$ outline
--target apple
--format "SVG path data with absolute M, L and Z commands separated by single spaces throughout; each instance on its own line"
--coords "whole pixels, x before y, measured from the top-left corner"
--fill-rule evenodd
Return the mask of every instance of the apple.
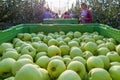
M 42 74 L 36 66 L 32 64 L 27 64 L 25 65 L 19 70 L 15 76 L 15 80 L 44 80 L 42 78 Z
M 37 36 L 37 34 L 35 33 L 31 33 L 32 38 L 33 37 Z
M 92 52 L 95 56 L 97 49 L 97 44 L 94 42 L 88 42 L 84 45 L 84 49 L 87 51 L 88 51 Z
M 16 74 L 19 70 L 20 68 L 21 70 L 21 66 L 22 67 L 26 64 L 33 64 L 33 60 L 32 62 L 31 60 L 26 58 L 27 59 L 21 59 L 17 60 L 13 66 L 12 67 L 12 74 L 15 75 L 16 75 Z
M 39 37 L 36 36 L 31 38 L 31 42 L 36 42 L 41 41 Z
M 42 56 L 40 57 L 39 57 L 35 63 L 41 67 L 42 68 L 48 69 L 47 68 L 47 66 L 50 60 L 51 59 L 47 56 Z
M 111 51 L 114 51 L 115 49 L 115 44 L 111 42 L 106 42 L 106 44 L 107 48 Z
M 66 66 L 72 61 L 71 58 L 67 57 L 66 57 L 64 58 L 63 59 L 64 63 Z
M 120 44 L 118 45 L 117 45 L 115 49 L 116 49 L 116 51 L 120 56 Z
M 80 42 L 80 48 L 83 52 L 87 50 L 84 49 L 84 44 L 85 46 L 86 42 Z
M 56 59 L 62 60 L 64 59 L 60 56 L 53 56 L 49 59 L 51 60 Z
M 17 38 L 22 39 L 24 35 L 24 33 L 18 33 L 17 36 Z
M 39 57 L 43 56 L 47 56 L 47 52 L 38 52 L 35 57 L 35 62 Z
M 72 47 L 79 47 L 79 43 L 77 41 L 71 40 L 72 41 L 68 42 L 68 46 L 71 48 Z
M 82 35 L 81 32 L 77 31 L 75 31 L 73 35 L 75 39 L 76 38 L 82 37 L 80 36 Z
M 61 51 L 61 55 L 64 56 L 64 55 L 68 55 L 70 51 L 70 47 L 67 45 L 62 45 L 59 47 Z
M 94 69 L 90 70 L 88 76 L 89 76 L 89 80 L 113 80 L 110 75 L 105 69 L 99 68 L 92 68 Z
M 47 70 L 49 74 L 52 79 L 52 80 L 57 78 L 60 74 L 66 70 L 66 67 L 63 61 L 58 59 L 53 59 L 55 60 L 51 60 L 48 64 Z
M 62 40 L 66 43 L 67 43 L 71 41 L 71 38 L 69 37 L 67 37 Z
M 110 67 L 118 65 L 119 66 L 120 66 L 120 62 L 111 62 L 110 65 Z
M 98 40 L 95 42 L 99 45 L 105 43 L 103 40 Z
M 34 58 L 36 54 L 36 51 L 32 46 L 28 45 L 29 46 L 25 46 L 21 49 L 21 53 L 19 53 L 23 55 L 24 54 L 28 54 L 32 56 Z
M 60 41 L 58 42 L 58 46 L 67 45 L 67 43 L 62 40 L 63 41 Z
M 115 66 L 110 67 L 109 72 L 109 73 L 112 78 L 112 80 L 120 80 L 120 66 L 117 65 Z
M 59 42 L 64 40 L 63 39 L 60 35 L 58 38 L 55 39 L 58 41 L 58 44 Z
M 100 56 L 96 56 L 98 57 L 102 60 L 104 64 L 104 67 L 107 71 L 109 69 L 110 65 L 110 61 L 108 57 L 104 55 L 98 55 Z
M 104 43 L 102 43 L 98 45 L 98 49 L 102 47 L 106 47 L 108 46 Z
M 72 31 L 68 31 L 70 32 L 66 33 L 66 36 L 72 39 L 74 37 L 74 33 Z
M 77 41 L 75 42 L 80 43 L 81 40 L 78 38 L 73 38 L 72 41 Z
M 15 77 L 11 76 L 11 77 L 6 78 L 3 80 L 14 80 Z
M 24 54 L 20 56 L 19 59 L 31 59 L 29 60 L 33 61 L 32 55 L 31 57 L 29 54 Z
M 59 35 L 65 35 L 65 32 L 63 31 L 59 31 Z
M 58 45 L 58 41 L 55 39 L 50 39 L 48 42 L 48 46 L 55 45 L 57 46 Z
M 80 77 L 75 71 L 71 70 L 65 70 L 58 78 L 57 80 L 82 80 Z
M 83 57 L 79 56 L 77 56 L 73 58 L 72 61 L 78 61 L 84 64 L 85 65 L 86 65 L 86 61 Z
M 115 39 L 113 38 L 108 38 L 107 41 L 110 42 L 114 43 L 116 46 L 117 43 Z
M 105 55 L 109 58 L 110 62 L 120 61 L 120 57 L 118 53 L 114 51 L 110 51 L 112 52 L 109 52 Z
M 105 55 L 109 52 L 111 51 L 106 47 L 102 47 L 98 49 L 97 50 L 98 55 Z
M 41 73 L 42 77 L 42 80 L 51 80 L 47 70 L 43 68 L 39 68 L 39 70 L 42 74 Z
M 13 48 L 13 45 L 10 43 L 2 43 L 0 46 L 0 55 L 2 55 L 5 50 L 9 48 Z
M 48 41 L 53 38 L 50 36 L 44 36 L 43 41 L 44 43 L 48 44 Z
M 93 56 L 93 53 L 89 51 L 84 51 L 83 54 L 83 58 L 87 59 L 86 60 L 90 57 Z
M 72 70 L 76 72 L 81 78 L 82 80 L 85 79 L 86 74 L 86 70 L 84 65 L 82 65 L 84 64 L 78 61 L 72 61 L 68 64 L 67 69 L 68 70 Z
M 61 52 L 60 48 L 54 45 L 50 46 L 49 46 L 47 51 L 48 53 L 49 58 L 50 57 L 58 55 L 61 56 Z
M 17 51 L 15 50 L 9 50 L 7 51 L 2 55 L 2 59 L 7 58 L 12 58 L 16 60 L 19 58 L 19 55 Z
M 31 34 L 27 33 L 24 33 L 22 39 L 24 41 L 30 41 L 32 37 Z
M 101 58 L 94 56 L 92 56 L 88 58 L 87 61 L 87 70 L 89 71 L 94 68 L 104 68 L 104 61 L 103 63 L 102 59 L 99 59 Z
M 71 59 L 77 56 L 82 56 L 82 50 L 80 48 L 76 47 L 72 47 L 70 51 L 70 55 Z
M 38 47 L 38 52 L 47 52 L 48 47 L 47 44 L 43 43 L 40 43 Z
M 0 78 L 6 78 L 12 76 L 12 71 L 11 73 L 12 67 L 15 63 L 16 61 L 14 59 L 10 58 L 6 58 L 0 61 Z
M 44 34 L 40 33 L 37 34 L 37 35 L 40 39 L 41 40 L 45 39 L 44 38 Z

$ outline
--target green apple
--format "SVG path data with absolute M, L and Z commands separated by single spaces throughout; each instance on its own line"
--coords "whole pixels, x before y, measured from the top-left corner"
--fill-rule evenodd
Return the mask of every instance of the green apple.
M 14 46 L 17 42 L 22 41 L 22 40 L 18 38 L 14 38 L 12 41 L 12 42 Z
M 70 58 L 70 55 L 64 55 L 63 58 Z
M 105 43 L 103 40 L 98 40 L 95 42 L 99 45 Z
M 57 80 L 82 80 L 80 77 L 75 71 L 71 70 L 65 70 L 58 78 Z
M 55 60 L 51 60 L 48 64 L 47 70 L 49 74 L 52 79 L 52 80 L 57 78 L 60 74 L 66 70 L 66 67 L 63 61 L 58 59 L 53 59 Z
M 117 65 L 115 66 L 110 67 L 109 72 L 109 73 L 112 78 L 112 80 L 120 80 L 120 66 Z
M 31 33 L 32 38 L 33 37 L 37 36 L 37 34 L 35 33 Z
M 24 33 L 18 33 L 17 36 L 17 38 L 22 39 L 24 35 Z
M 65 35 L 65 32 L 63 31 L 59 31 L 59 35 Z
M 61 55 L 64 56 L 64 55 L 68 55 L 70 51 L 70 47 L 67 45 L 62 45 L 59 47 L 61 51 Z
M 9 48 L 13 48 L 13 45 L 10 43 L 2 43 L 0 46 L 0 55 L 2 55 L 5 50 Z
M 68 70 L 72 70 L 76 72 L 81 78 L 82 80 L 85 79 L 86 73 L 86 69 L 84 65 L 82 65 L 84 64 L 78 61 L 72 61 L 68 64 L 67 69 Z
M 81 32 L 77 31 L 75 31 L 73 35 L 75 39 L 76 38 L 82 37 L 80 36 L 82 35 Z
M 47 52 L 38 52 L 35 57 L 35 62 L 39 57 L 43 56 L 47 56 Z
M 68 31 L 70 32 L 66 33 L 66 36 L 72 39 L 74 37 L 74 33 L 72 31 Z
M 103 63 L 102 59 L 99 59 L 101 58 L 94 56 L 92 56 L 88 58 L 87 61 L 87 70 L 89 71 L 94 68 L 104 68 L 104 61 Z
M 12 67 L 15 63 L 16 61 L 14 59 L 10 58 L 6 58 L 0 61 L 0 78 L 6 78 L 12 76 L 12 71 L 11 73 Z
M 115 39 L 113 38 L 108 38 L 107 41 L 110 42 L 114 43 L 116 46 L 117 43 Z
M 86 60 L 90 57 L 93 56 L 93 53 L 89 51 L 84 51 L 83 54 L 83 58 L 87 59 Z
M 111 62 L 110 64 L 111 68 L 112 66 L 116 66 L 116 65 L 120 66 L 120 62 Z
M 115 49 L 115 44 L 111 42 L 106 42 L 106 44 L 107 48 L 111 51 L 114 51 Z
M 31 38 L 31 42 L 37 42 L 42 40 L 38 37 L 36 36 Z
M 98 48 L 105 47 L 106 47 L 108 46 L 104 43 L 102 43 L 98 45 Z
M 60 35 L 56 40 L 58 41 L 58 45 L 60 41 L 63 41 L 63 39 Z
M 14 80 L 15 77 L 11 77 L 13 76 L 3 79 L 5 80 Z
M 45 39 L 44 38 L 44 34 L 38 33 L 37 35 L 40 39 L 41 40 Z
M 89 80 L 112 80 L 112 79 L 110 75 L 105 69 L 99 68 L 94 68 L 91 70 L 90 71 L 88 75 L 89 75 Z
M 67 45 L 67 43 L 62 40 L 63 41 L 60 41 L 58 42 L 58 46 Z
M 20 68 L 21 70 L 21 66 L 22 67 L 26 64 L 33 64 L 33 60 L 32 62 L 31 60 L 26 58 L 27 59 L 21 59 L 17 60 L 13 66 L 12 67 L 12 74 L 15 75 L 16 75 L 16 74 L 19 70 Z
M 87 42 L 80 42 L 80 48 L 83 52 L 87 50 L 84 49 L 84 47 L 86 43 Z
M 85 66 L 87 61 L 84 59 L 84 58 L 80 56 L 77 56 L 73 58 L 72 61 L 78 61 L 84 64 Z
M 82 50 L 80 48 L 76 47 L 72 47 L 70 51 L 70 55 L 71 59 L 77 56 L 82 56 Z
M 50 57 L 58 55 L 61 56 L 61 52 L 60 48 L 54 45 L 50 46 L 49 45 L 47 52 L 48 50 L 48 56 Z
M 93 53 L 94 55 L 96 53 L 97 49 L 97 44 L 94 42 L 88 42 L 84 45 L 84 49 L 87 51 L 89 51 Z
M 47 68 L 47 66 L 50 60 L 51 59 L 47 56 L 42 56 L 40 57 L 39 57 L 35 63 L 41 67 L 42 68 L 48 69 Z
M 67 43 L 71 41 L 71 38 L 69 37 L 67 37 L 62 40 L 66 43 Z
M 67 57 L 66 57 L 64 58 L 63 59 L 64 63 L 66 66 L 72 61 L 71 58 Z
M 104 65 L 104 67 L 106 70 L 109 69 L 110 65 L 110 61 L 108 57 L 104 55 L 98 55 L 100 56 L 96 56 L 98 57 L 103 61 Z
M 22 39 L 22 40 L 26 41 L 30 41 L 32 37 L 31 34 L 27 33 L 24 33 Z
M 19 70 L 15 76 L 15 80 L 44 80 L 42 78 L 42 74 L 37 67 L 32 64 L 27 64 L 25 65 Z
M 115 49 L 116 49 L 116 51 L 120 56 L 120 44 L 118 45 L 117 45 Z
M 40 43 L 38 47 L 38 52 L 47 52 L 48 47 L 47 44 L 43 43 Z
M 72 47 L 79 47 L 79 43 L 77 41 L 71 40 L 72 41 L 68 42 L 68 46 L 71 48 Z
M 109 52 L 111 51 L 106 47 L 102 47 L 98 49 L 97 50 L 98 55 L 105 55 Z
M 24 54 L 20 56 L 19 59 L 31 59 L 29 60 L 33 61 L 32 55 L 31 57 L 29 54 Z
M 44 36 L 43 41 L 44 43 L 48 44 L 48 41 L 53 38 L 50 36 Z
M 63 58 L 62 57 L 57 55 L 58 56 L 53 56 L 49 59 L 51 60 L 56 59 L 63 60 Z
M 15 50 L 8 50 L 10 51 L 6 51 L 2 56 L 2 59 L 7 58 L 12 58 L 16 60 L 19 58 L 19 55 L 17 51 Z
M 42 80 L 51 80 L 47 70 L 43 68 L 39 68 L 39 70 L 42 74 L 41 73 L 42 77 Z
M 55 39 L 50 39 L 48 42 L 48 46 L 55 45 L 57 46 L 58 45 L 58 41 Z
M 109 52 L 105 55 L 109 58 L 110 62 L 120 61 L 120 57 L 118 53 L 114 51 L 110 51 L 112 52 Z
M 36 54 L 36 51 L 32 46 L 28 45 L 29 46 L 25 46 L 21 49 L 21 53 L 19 53 L 23 55 L 24 54 L 28 54 L 32 56 L 34 58 Z

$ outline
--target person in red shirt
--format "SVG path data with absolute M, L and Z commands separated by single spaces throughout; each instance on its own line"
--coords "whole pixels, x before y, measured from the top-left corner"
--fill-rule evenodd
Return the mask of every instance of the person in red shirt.
M 88 8 L 87 4 L 83 3 L 81 5 L 80 18 L 79 19 L 81 24 L 86 24 L 91 23 L 92 19 L 92 14 L 90 10 Z
M 70 18 L 70 16 L 68 12 L 65 12 L 63 17 L 65 18 L 63 19 Z

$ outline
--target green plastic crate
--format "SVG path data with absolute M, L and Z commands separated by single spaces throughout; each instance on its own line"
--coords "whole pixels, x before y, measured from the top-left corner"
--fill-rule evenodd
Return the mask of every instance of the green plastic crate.
M 44 19 L 43 22 L 45 24 L 78 24 L 78 19 L 74 18 L 69 18 L 71 19 Z
M 120 42 L 120 31 L 109 27 L 109 26 L 101 24 L 22 24 L 20 25 L 14 26 L 11 28 L 6 30 L 0 31 L 0 44 L 4 42 L 10 41 L 14 38 L 15 38 L 18 33 L 34 33 L 41 32 L 41 31 L 46 33 L 60 31 L 68 32 L 69 31 L 79 31 L 83 33 L 84 32 L 92 32 L 96 31 L 100 33 L 102 35 L 106 37 L 110 37 L 113 38 L 119 42 Z

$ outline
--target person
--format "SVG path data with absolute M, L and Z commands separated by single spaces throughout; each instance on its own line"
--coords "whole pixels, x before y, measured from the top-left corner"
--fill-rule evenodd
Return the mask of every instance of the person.
M 63 18 L 64 16 L 64 19 L 70 18 L 69 13 L 67 12 L 65 12 Z
M 46 8 L 44 15 L 44 19 L 47 19 L 52 18 L 52 14 L 49 8 Z
M 70 16 L 70 18 L 75 18 L 75 14 L 71 11 Z
M 81 5 L 80 18 L 79 19 L 81 24 L 86 24 L 91 23 L 92 19 L 92 14 L 90 10 L 89 11 L 88 7 L 86 3 L 82 3 Z

